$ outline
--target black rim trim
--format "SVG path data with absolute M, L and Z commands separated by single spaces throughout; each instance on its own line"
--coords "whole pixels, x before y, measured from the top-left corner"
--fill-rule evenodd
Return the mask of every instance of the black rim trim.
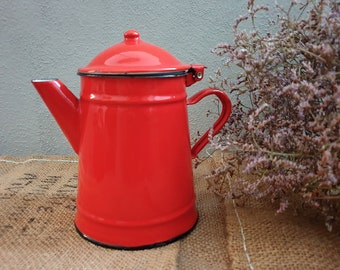
M 134 247 L 130 247 L 111 245 L 99 242 L 90 238 L 79 230 L 75 223 L 75 227 L 77 232 L 81 237 L 95 245 L 110 249 L 125 250 L 139 250 L 150 249 L 160 247 L 167 245 L 184 238 L 185 237 L 191 233 L 195 228 L 198 222 L 198 218 L 197 218 L 194 225 L 187 231 L 184 233 L 180 235 L 170 239 L 166 241 L 154 243 L 154 244 L 140 246 Z
M 140 73 L 96 73 L 78 72 L 77 74 L 81 76 L 94 77 L 109 77 L 120 78 L 124 77 L 149 78 L 163 78 L 176 77 L 180 77 L 184 76 L 189 72 L 186 70 L 182 71 L 166 72 L 160 72 Z

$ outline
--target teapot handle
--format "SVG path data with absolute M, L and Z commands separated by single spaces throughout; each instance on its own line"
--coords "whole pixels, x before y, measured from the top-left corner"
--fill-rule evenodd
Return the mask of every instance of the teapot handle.
M 202 99 L 207 96 L 211 95 L 215 95 L 221 102 L 222 106 L 222 110 L 219 117 L 213 125 L 213 136 L 217 134 L 224 125 L 228 119 L 231 113 L 232 105 L 230 100 L 228 96 L 223 92 L 219 90 L 209 88 L 205 88 L 191 97 L 187 101 L 187 105 L 192 105 L 198 103 Z M 191 150 L 192 158 L 196 158 L 199 152 L 208 144 L 209 140 L 208 135 L 209 137 L 209 129 L 194 145 Z

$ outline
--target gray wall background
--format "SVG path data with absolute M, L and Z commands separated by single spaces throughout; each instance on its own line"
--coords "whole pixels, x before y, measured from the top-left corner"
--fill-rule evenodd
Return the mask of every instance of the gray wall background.
M 77 68 L 86 65 L 93 57 L 106 48 L 121 41 L 126 30 L 135 29 L 139 31 L 143 40 L 164 48 L 184 63 L 199 63 L 207 65 L 205 79 L 187 89 L 188 97 L 208 86 L 208 79 L 221 64 L 221 59 L 209 53 L 217 44 L 232 39 L 231 29 L 234 19 L 245 12 L 247 1 L 223 0 L 179 0 L 173 1 L 163 0 L 117 1 L 101 0 L 95 1 L 77 0 L 39 1 L 1 0 L 0 5 L 0 17 L 1 23 L 0 38 L 1 70 L 0 107 L 0 155 L 10 155 L 21 156 L 33 154 L 58 155 L 67 155 L 74 154 L 67 141 L 30 82 L 31 79 L 48 78 L 59 78 L 79 97 L 79 79 L 76 74 Z M 197 131 L 204 132 L 212 123 L 212 119 L 206 118 L 206 111 L 213 106 L 212 100 L 207 100 L 189 109 L 190 128 L 193 137 Z

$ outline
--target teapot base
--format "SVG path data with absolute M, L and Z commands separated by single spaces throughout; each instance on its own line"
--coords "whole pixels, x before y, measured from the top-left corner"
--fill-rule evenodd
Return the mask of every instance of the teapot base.
M 175 241 L 187 235 L 195 226 L 198 220 L 198 212 L 193 199 L 188 205 L 177 211 L 166 215 L 162 215 L 157 218 L 149 219 L 132 220 L 123 222 L 115 219 L 104 219 L 88 213 L 79 206 L 75 219 L 75 226 L 78 232 L 82 237 L 91 242 L 98 245 L 110 248 L 129 250 L 148 249 L 165 245 Z
M 86 235 L 81 232 L 77 227 L 75 223 L 74 225 L 77 232 L 81 237 L 95 245 L 102 247 L 111 249 L 124 250 L 142 250 L 156 248 L 164 246 L 180 240 L 184 238 L 190 234 L 195 228 L 198 222 L 198 217 L 197 219 L 193 226 L 187 231 L 182 234 L 168 240 L 160 242 L 156 242 L 156 243 L 139 246 L 133 247 L 126 246 L 112 245 L 96 241 L 96 240 L 92 239 Z

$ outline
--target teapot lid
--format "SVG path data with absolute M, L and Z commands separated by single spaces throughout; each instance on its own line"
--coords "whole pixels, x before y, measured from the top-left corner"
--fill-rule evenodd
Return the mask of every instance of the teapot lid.
M 108 48 L 99 54 L 86 66 L 78 69 L 78 74 L 82 76 L 130 76 L 155 77 L 184 76 L 190 68 L 191 65 L 181 63 L 180 61 L 165 50 L 159 47 L 141 40 L 139 32 L 135 30 L 129 30 L 124 33 L 124 41 L 121 42 Z

